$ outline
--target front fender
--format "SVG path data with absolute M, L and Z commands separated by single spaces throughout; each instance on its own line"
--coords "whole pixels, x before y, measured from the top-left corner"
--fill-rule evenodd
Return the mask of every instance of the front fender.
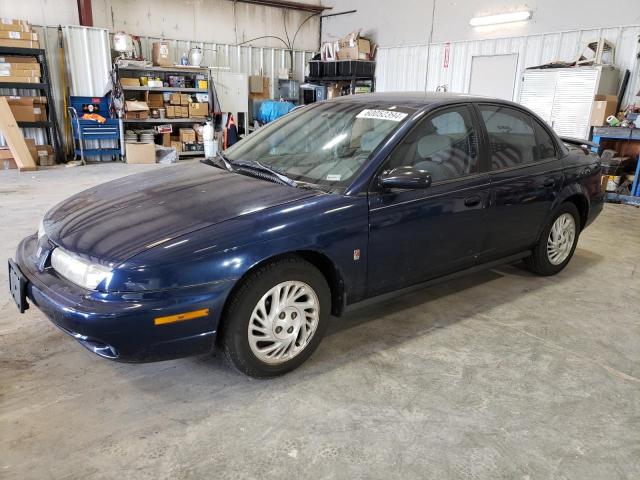
M 235 218 L 172 240 L 166 244 L 158 245 L 126 261 L 115 269 L 111 279 L 106 286 L 107 291 L 139 291 L 160 290 L 225 281 L 237 281 L 256 265 L 276 256 L 299 251 L 314 252 L 327 258 L 332 264 L 352 297 L 359 297 L 359 289 L 364 290 L 366 278 L 366 258 L 368 234 L 368 209 L 366 198 L 331 195 L 324 195 L 292 205 L 287 205 Z M 360 250 L 360 256 L 354 261 L 354 250 Z

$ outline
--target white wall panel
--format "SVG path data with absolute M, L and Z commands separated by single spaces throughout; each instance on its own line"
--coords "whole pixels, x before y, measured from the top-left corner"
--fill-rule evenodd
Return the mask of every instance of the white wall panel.
M 519 74 L 513 99 L 519 99 L 522 74 L 526 68 L 558 60 L 573 61 L 589 42 L 595 41 L 602 36 L 616 45 L 615 63 L 622 73 L 628 68 L 632 74 L 625 102 L 631 101 L 640 88 L 639 62 L 636 56 L 639 50 L 640 25 L 623 27 L 561 32 L 527 36 L 455 42 L 449 44 L 449 65 L 446 69 L 443 62 L 447 43 L 432 44 L 430 49 L 425 45 L 386 47 L 380 47 L 378 51 L 376 74 L 378 91 L 425 91 L 425 81 L 427 53 L 429 51 L 429 67 L 426 90 L 433 92 L 438 85 L 446 84 L 450 92 L 468 92 L 471 62 L 474 55 L 519 54 L 518 70 Z
M 480 40 L 502 37 L 515 37 L 537 35 L 547 32 L 574 31 L 582 29 L 597 29 L 602 26 L 635 25 L 640 24 L 640 3 L 636 0 L 617 0 L 609 3 L 598 0 L 450 0 L 405 0 L 401 2 L 385 0 L 321 0 L 324 6 L 333 7 L 332 13 L 356 10 L 355 13 L 325 18 L 322 23 L 322 37 L 324 41 L 336 40 L 355 30 L 360 29 L 375 42 L 384 47 L 425 43 L 429 41 L 432 12 L 434 17 L 432 43 Z M 477 27 L 469 26 L 471 17 L 511 12 L 525 9 L 532 12 L 532 18 L 528 21 Z

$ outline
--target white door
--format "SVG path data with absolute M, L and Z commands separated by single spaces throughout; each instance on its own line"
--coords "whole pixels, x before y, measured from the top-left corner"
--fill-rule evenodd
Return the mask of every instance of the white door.
M 515 84 L 517 73 L 518 54 L 510 54 L 506 55 L 472 56 L 469 88 L 467 93 L 478 95 L 502 99 L 510 101 L 514 99 Z

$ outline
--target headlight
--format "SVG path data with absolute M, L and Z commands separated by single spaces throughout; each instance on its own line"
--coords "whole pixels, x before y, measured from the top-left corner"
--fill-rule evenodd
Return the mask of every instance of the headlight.
M 100 283 L 111 275 L 112 269 L 102 265 L 92 263 L 85 260 L 58 247 L 53 250 L 51 257 L 51 265 L 58 274 L 73 283 L 86 289 L 95 290 Z
M 40 222 L 38 228 L 38 240 L 40 240 L 46 233 L 44 226 L 44 217 Z

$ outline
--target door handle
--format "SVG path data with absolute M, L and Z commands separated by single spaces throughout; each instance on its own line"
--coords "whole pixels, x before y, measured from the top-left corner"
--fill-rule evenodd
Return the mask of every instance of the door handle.
M 476 195 L 477 196 L 473 196 L 466 198 L 464 202 L 465 206 L 470 207 L 476 206 L 480 204 L 482 200 L 481 197 Z
M 543 186 L 546 188 L 550 188 L 554 186 L 555 184 L 555 179 L 551 178 L 547 178 L 543 183 Z

